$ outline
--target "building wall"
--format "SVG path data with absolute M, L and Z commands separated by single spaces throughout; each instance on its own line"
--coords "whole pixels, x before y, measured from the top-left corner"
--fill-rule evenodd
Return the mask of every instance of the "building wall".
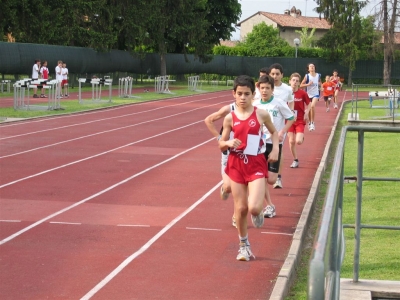
M 249 33 L 252 31 L 254 26 L 262 22 L 266 23 L 267 25 L 271 25 L 275 28 L 279 26 L 276 23 L 263 15 L 258 14 L 242 22 L 240 28 L 240 40 L 243 41 L 247 35 Z M 280 28 L 280 36 L 284 39 L 291 45 L 293 46 L 293 42 L 294 38 L 299 38 L 299 34 L 294 31 L 297 30 L 301 30 L 301 28 L 287 28 L 283 28 L 285 29 Z M 316 39 L 320 39 L 327 31 L 326 29 L 316 29 L 314 36 Z
M 252 31 L 254 26 L 262 22 L 264 22 L 268 25 L 272 25 L 275 29 L 277 26 L 277 24 L 264 16 L 260 14 L 258 14 L 242 22 L 240 28 L 240 39 L 242 42 L 247 35 L 247 34 L 251 32 Z

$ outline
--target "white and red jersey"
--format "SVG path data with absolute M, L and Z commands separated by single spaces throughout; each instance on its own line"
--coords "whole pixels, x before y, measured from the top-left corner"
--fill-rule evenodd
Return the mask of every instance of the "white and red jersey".
M 62 68 L 62 70 L 63 80 L 67 80 L 68 78 L 68 68 Z
M 245 120 L 241 120 L 236 116 L 235 111 L 231 111 L 232 117 L 232 126 L 233 138 L 238 139 L 243 143 L 237 148 L 231 149 L 231 154 L 235 153 L 233 152 L 242 153 L 246 149 L 249 135 L 254 136 L 259 136 L 259 139 L 257 153 L 259 154 L 265 152 L 264 143 L 262 137 L 262 126 L 259 122 L 257 118 L 257 114 L 256 113 L 257 107 L 253 107 L 253 111 L 251 115 Z
M 303 120 L 304 118 L 306 108 L 309 104 L 310 103 L 310 99 L 308 95 L 304 90 L 300 89 L 299 89 L 295 92 L 294 93 L 294 109 L 295 113 L 297 116 L 297 120 Z
M 49 71 L 47 67 L 43 66 L 42 66 L 40 70 L 40 72 L 42 79 L 48 79 L 49 77 Z
M 336 90 L 340 88 L 340 77 L 336 76 L 338 77 L 331 76 L 330 81 L 331 79 L 332 84 L 333 82 L 335 86 L 334 89 L 335 90 Z

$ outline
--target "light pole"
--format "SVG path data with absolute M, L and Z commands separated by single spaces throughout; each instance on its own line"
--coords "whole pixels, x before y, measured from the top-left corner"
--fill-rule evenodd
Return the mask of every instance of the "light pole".
M 297 54 L 298 48 L 300 44 L 300 39 L 296 38 L 293 40 L 295 47 L 296 51 L 295 52 L 295 71 L 297 71 Z

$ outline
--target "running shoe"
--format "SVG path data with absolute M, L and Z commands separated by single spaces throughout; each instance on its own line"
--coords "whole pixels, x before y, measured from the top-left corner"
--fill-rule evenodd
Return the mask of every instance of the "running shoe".
M 334 104 L 334 109 L 338 109 L 338 108 L 337 104 Z
M 315 129 L 315 124 L 313 123 L 311 123 L 309 127 L 309 131 L 314 131 Z
M 326 110 L 326 112 L 329 112 L 330 110 L 329 106 Z
M 36 93 L 35 95 L 34 93 L 33 98 L 39 98 L 39 97 Z
M 291 165 L 290 164 L 290 168 L 298 168 L 299 164 L 299 162 L 297 161 L 293 161 Z
M 229 196 L 229 193 L 225 192 L 223 188 L 223 186 L 221 186 L 220 193 L 220 198 L 223 200 L 227 200 Z
M 251 215 L 251 219 L 254 226 L 254 227 L 259 228 L 263 226 L 264 222 L 264 214 L 262 209 L 260 213 L 258 216 L 255 216 Z
M 239 254 L 238 254 L 236 259 L 239 261 L 249 261 L 252 256 L 255 260 L 255 258 L 254 254 L 251 251 L 250 246 L 245 244 L 246 243 L 240 243 Z
M 232 226 L 236 228 L 237 228 L 236 219 L 235 221 L 235 216 L 232 216 Z
M 264 213 L 264 218 L 271 218 L 275 216 L 276 214 L 275 206 L 267 205 L 265 209 L 264 210 L 263 215 Z
M 278 177 L 274 185 L 273 186 L 274 190 L 276 188 L 282 188 L 282 185 L 281 178 Z

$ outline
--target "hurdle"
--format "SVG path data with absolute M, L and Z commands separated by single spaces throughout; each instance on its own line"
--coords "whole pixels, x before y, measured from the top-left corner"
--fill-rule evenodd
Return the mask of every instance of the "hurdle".
M 112 101 L 112 79 L 107 78 L 107 79 L 94 78 L 90 79 L 86 78 L 79 78 L 78 81 L 79 85 L 78 90 L 78 101 L 80 104 L 89 103 L 111 103 Z M 82 96 L 82 84 L 84 84 L 85 83 L 90 83 L 92 86 L 92 98 L 90 99 L 83 99 Z M 108 87 L 109 94 L 108 96 L 108 100 L 102 100 L 102 86 L 107 87 Z
M 199 84 L 201 86 L 202 84 L 200 80 L 200 76 L 198 75 L 194 76 L 192 76 L 188 77 L 188 90 L 193 91 L 199 92 L 202 90 L 198 89 Z
M 131 77 L 127 77 L 123 78 L 119 78 L 119 82 L 118 93 L 120 98 L 139 98 L 141 97 L 135 96 L 133 96 L 132 93 L 133 78 Z
M 13 104 L 15 110 L 62 110 L 60 103 L 60 99 L 56 97 L 56 92 L 57 86 L 59 82 L 56 80 L 49 81 L 46 79 L 39 79 L 34 81 L 28 78 L 28 79 L 19 80 L 13 85 L 14 89 L 14 93 Z M 34 105 L 30 103 L 30 88 L 43 88 L 48 91 L 47 105 Z
M 159 76 L 155 78 L 155 92 L 158 93 L 164 93 L 173 94 L 169 89 L 169 82 L 172 82 L 176 80 L 171 80 L 169 75 L 164 75 L 166 76 Z
M 0 82 L 1 88 L 1 92 L 4 93 L 4 86 L 6 86 L 6 92 L 9 93 L 10 93 L 11 89 L 11 80 L 1 80 Z
M 393 88 L 388 88 L 388 90 L 386 91 L 379 91 L 369 92 L 369 98 L 370 108 L 385 108 L 391 110 L 399 107 L 399 103 L 400 95 L 399 90 L 397 90 Z M 384 101 L 384 105 L 373 105 L 373 100 L 377 100 L 379 99 L 383 99 Z
M 227 86 L 233 86 L 234 82 L 234 80 L 227 80 Z

